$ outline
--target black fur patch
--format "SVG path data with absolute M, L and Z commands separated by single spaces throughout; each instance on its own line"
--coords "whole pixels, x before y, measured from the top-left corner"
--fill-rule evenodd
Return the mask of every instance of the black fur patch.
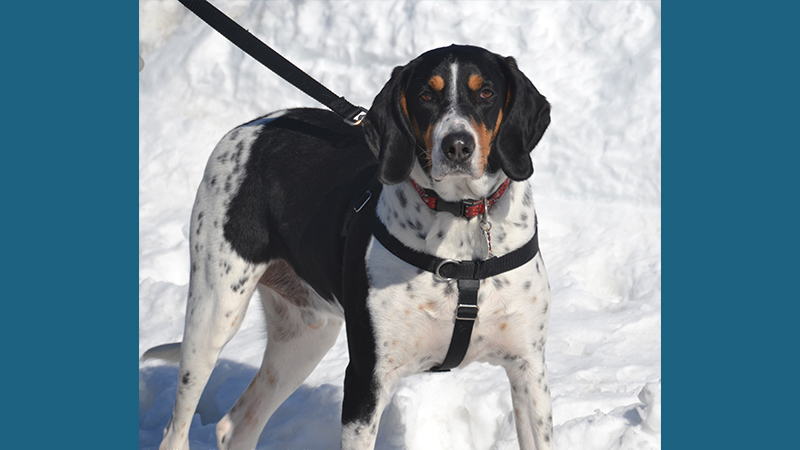
M 245 173 L 235 195 L 231 198 L 223 226 L 224 236 L 236 253 L 250 263 L 263 263 L 279 258 L 287 261 L 299 276 L 310 284 L 325 299 L 341 298 L 342 248 L 339 244 L 345 213 L 352 201 L 374 173 L 377 163 L 367 146 L 360 128 L 347 126 L 335 113 L 314 109 L 296 109 L 262 125 L 245 161 L 243 149 L 231 159 L 240 160 Z M 234 188 L 228 180 L 225 191 L 232 192 Z

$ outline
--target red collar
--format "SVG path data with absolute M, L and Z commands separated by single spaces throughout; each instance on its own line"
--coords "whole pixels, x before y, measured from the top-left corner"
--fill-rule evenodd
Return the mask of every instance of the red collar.
M 478 200 L 465 200 L 458 202 L 450 202 L 440 199 L 435 191 L 425 189 L 416 184 L 413 179 L 409 179 L 423 201 L 430 209 L 438 211 L 446 211 L 451 213 L 458 217 L 473 218 L 487 211 L 500 199 L 507 189 L 510 183 L 509 177 L 505 181 L 494 193 L 484 199 Z

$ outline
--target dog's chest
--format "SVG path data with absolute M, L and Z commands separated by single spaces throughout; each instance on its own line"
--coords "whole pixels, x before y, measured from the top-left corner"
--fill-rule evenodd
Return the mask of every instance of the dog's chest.
M 374 239 L 367 250 L 367 270 L 370 287 L 367 303 L 371 315 L 379 363 L 387 365 L 386 370 L 402 369 L 411 372 L 426 370 L 442 361 L 452 337 L 454 317 L 459 295 L 456 281 L 440 279 L 432 273 L 418 269 L 398 259 Z M 478 296 L 479 314 L 474 326 L 470 347 L 464 363 L 482 359 L 490 362 L 524 352 L 546 329 L 549 288 L 541 256 L 537 255 L 533 260 L 506 273 L 481 281 Z M 478 220 L 459 220 L 439 214 L 436 221 L 432 213 L 411 203 L 413 193 L 400 190 L 386 190 L 382 199 L 390 204 L 385 208 L 378 207 L 379 216 L 396 235 L 403 235 L 405 242 L 416 242 L 419 249 L 443 258 L 466 259 L 486 258 L 486 240 L 479 227 Z M 516 220 L 494 220 L 495 248 L 504 253 L 527 242 L 535 229 L 535 215 L 529 199 L 528 185 L 524 185 L 515 192 L 497 216 Z

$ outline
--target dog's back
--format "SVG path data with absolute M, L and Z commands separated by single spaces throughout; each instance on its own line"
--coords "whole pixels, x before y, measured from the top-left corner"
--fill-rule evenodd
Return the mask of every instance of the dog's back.
M 237 254 L 252 263 L 264 263 L 276 259 L 284 260 L 323 297 L 330 301 L 341 297 L 341 276 L 342 246 L 330 244 L 340 242 L 343 218 L 352 199 L 374 174 L 378 162 L 368 148 L 360 128 L 347 125 L 335 113 L 317 109 L 286 110 L 254 121 L 232 130 L 220 143 L 212 155 L 199 191 L 212 189 L 218 197 L 220 188 L 226 193 L 231 179 L 230 194 L 221 212 L 224 236 Z M 215 172 L 217 167 L 228 172 L 223 181 Z M 194 211 L 205 216 L 208 212 Z

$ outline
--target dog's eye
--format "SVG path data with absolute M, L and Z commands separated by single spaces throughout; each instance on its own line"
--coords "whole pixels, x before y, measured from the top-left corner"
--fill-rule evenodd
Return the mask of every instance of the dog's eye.
M 419 97 L 421 100 L 426 102 L 431 100 L 432 99 L 432 95 L 430 92 L 426 91 L 422 93 L 421 93 Z
M 480 94 L 480 97 L 484 99 L 488 99 L 494 96 L 494 92 L 490 89 L 483 89 Z

